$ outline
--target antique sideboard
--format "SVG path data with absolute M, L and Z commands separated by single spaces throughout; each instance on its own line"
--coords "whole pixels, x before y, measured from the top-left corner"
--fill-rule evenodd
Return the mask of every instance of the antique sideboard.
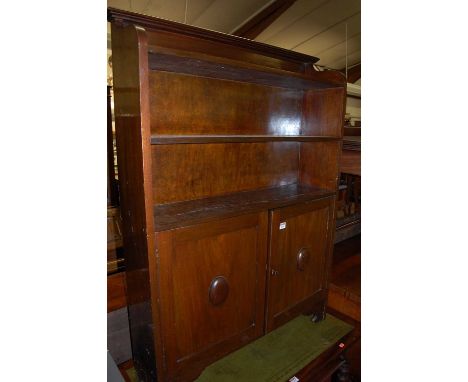
M 319 72 L 313 66 L 317 58 L 229 35 L 110 8 L 107 15 L 111 26 L 116 133 L 129 317 L 134 363 L 141 380 L 188 381 L 195 379 L 206 366 L 302 314 L 308 314 L 315 322 L 324 318 L 328 287 L 328 276 L 333 246 L 335 202 L 342 142 L 346 81 L 340 73 L 331 71 Z

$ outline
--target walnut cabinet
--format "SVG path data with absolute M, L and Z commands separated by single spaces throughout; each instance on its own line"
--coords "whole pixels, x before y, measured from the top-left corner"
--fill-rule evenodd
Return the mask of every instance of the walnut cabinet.
M 307 314 L 317 320 L 324 318 L 334 227 L 334 207 L 337 188 L 346 86 L 344 77 L 335 71 L 317 72 L 313 66 L 317 58 L 220 33 L 109 8 L 108 16 L 111 26 L 116 132 L 129 316 L 134 363 L 141 381 L 190 381 L 196 379 L 206 366 L 301 314 Z

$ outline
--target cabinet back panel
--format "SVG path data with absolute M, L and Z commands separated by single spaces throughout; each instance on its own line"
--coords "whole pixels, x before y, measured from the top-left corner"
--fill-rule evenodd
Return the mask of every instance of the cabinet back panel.
M 178 134 L 185 135 L 222 134 L 295 135 L 300 135 L 303 92 L 299 90 L 291 90 L 255 84 L 207 78 L 164 72 L 150 71 L 149 75 L 151 119 L 151 134 Z
M 158 204 L 197 199 L 255 189 L 273 187 L 297 183 L 299 166 L 299 142 L 268 142 L 266 143 L 250 143 L 202 144 L 156 145 L 152 145 L 153 193 L 154 203 Z

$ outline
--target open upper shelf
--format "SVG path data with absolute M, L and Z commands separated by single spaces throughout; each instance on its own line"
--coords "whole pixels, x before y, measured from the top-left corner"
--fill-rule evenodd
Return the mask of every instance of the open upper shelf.
M 289 141 L 304 142 L 334 141 L 340 139 L 339 137 L 327 136 L 316 136 L 294 135 L 151 135 L 151 144 L 157 145 L 160 144 L 183 144 L 194 143 L 198 144 L 205 143 L 238 143 L 261 142 Z
M 189 201 L 158 205 L 154 207 L 155 231 L 157 232 L 228 217 L 286 206 L 292 204 L 314 200 L 335 195 L 333 191 L 323 189 L 315 187 L 305 186 L 297 184 L 293 184 L 273 188 L 240 192 L 232 194 Z
M 197 76 L 201 77 L 253 83 L 270 86 L 303 90 L 312 89 L 319 89 L 340 87 L 344 88 L 344 81 L 341 75 L 337 72 L 313 72 L 306 74 L 252 64 L 245 64 L 239 61 L 217 58 L 216 61 L 212 61 L 207 58 L 202 59 L 158 52 L 149 52 L 149 68 L 152 70 Z

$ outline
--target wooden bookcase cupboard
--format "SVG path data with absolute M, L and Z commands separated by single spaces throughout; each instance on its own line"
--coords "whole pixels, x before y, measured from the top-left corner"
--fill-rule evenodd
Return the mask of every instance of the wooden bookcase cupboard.
M 140 380 L 187 381 L 195 379 L 207 365 L 274 329 L 300 314 L 309 314 L 319 320 L 324 317 L 334 228 L 334 205 L 337 188 L 346 88 L 345 78 L 340 73 L 314 71 L 313 64 L 317 58 L 220 33 L 109 8 L 107 17 L 111 24 L 116 130 L 126 264 L 129 314 L 134 361 Z

